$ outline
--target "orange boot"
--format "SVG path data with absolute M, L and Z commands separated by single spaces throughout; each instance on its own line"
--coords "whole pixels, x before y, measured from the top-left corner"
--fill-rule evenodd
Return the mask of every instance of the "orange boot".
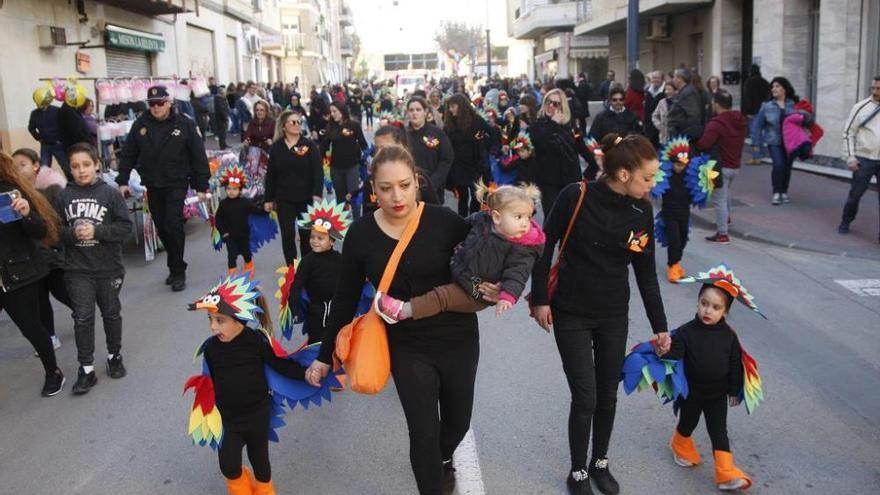
M 254 494 L 257 495 L 276 495 L 273 485 L 271 480 L 264 483 L 256 480 L 256 488 Z
M 249 261 L 251 262 L 246 262 L 244 266 L 244 272 L 249 272 L 252 277 L 253 277 L 255 273 L 254 272 L 255 269 L 253 260 Z
M 726 451 L 714 450 L 715 468 L 715 481 L 718 488 L 722 490 L 747 490 L 752 484 L 751 478 L 737 467 L 734 463 L 734 459 L 732 453 Z
M 692 438 L 681 436 L 676 428 L 670 441 L 670 445 L 675 463 L 683 467 L 692 467 L 698 465 L 701 461 L 701 457 Z
M 686 271 L 682 266 L 680 262 L 676 264 L 677 270 L 678 276 L 679 274 L 679 279 L 683 278 L 687 276 L 687 272 Z
M 237 268 L 228 268 L 228 275 L 233 275 L 237 273 Z
M 229 495 L 254 495 L 255 481 L 248 467 L 242 466 L 242 471 L 240 476 L 236 479 L 226 479 L 226 483 Z
M 675 283 L 679 280 L 680 276 L 679 277 L 677 268 L 678 264 L 674 264 L 676 265 L 671 265 L 667 267 L 667 278 L 670 283 Z

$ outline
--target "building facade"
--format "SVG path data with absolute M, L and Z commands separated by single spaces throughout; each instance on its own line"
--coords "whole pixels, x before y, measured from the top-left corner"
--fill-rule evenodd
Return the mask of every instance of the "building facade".
M 284 57 L 282 63 L 284 80 L 291 82 L 298 80 L 302 91 L 307 91 L 313 86 L 319 87 L 324 84 L 342 82 L 350 78 L 357 49 L 352 13 L 346 2 L 339 0 L 279 0 Z

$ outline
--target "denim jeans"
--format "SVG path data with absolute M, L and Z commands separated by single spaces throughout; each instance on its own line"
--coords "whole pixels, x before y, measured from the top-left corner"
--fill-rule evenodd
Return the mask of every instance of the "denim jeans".
M 850 191 L 844 207 L 842 219 L 843 223 L 848 224 L 854 220 L 857 214 L 860 200 L 870 185 L 870 180 L 872 176 L 876 177 L 878 184 L 880 184 L 880 160 L 873 160 L 857 157 L 859 164 L 858 170 L 854 171 Z M 878 194 L 878 201 L 880 201 L 880 194 Z
M 783 145 L 768 145 L 768 150 L 772 160 L 772 168 L 771 177 L 773 193 L 782 193 L 787 194 L 791 177 L 793 158 L 788 156 Z
M 713 203 L 715 210 L 715 214 L 717 229 L 717 233 L 727 235 L 728 233 L 728 224 L 731 207 L 731 189 L 732 183 L 738 172 L 738 169 L 730 168 L 722 168 L 722 186 L 714 190 L 713 195 Z
M 61 168 L 68 180 L 72 180 L 69 164 L 62 143 L 48 144 L 41 143 L 40 152 L 40 163 L 44 166 L 51 167 L 53 157 L 57 160 Z
M 106 340 L 108 354 L 118 354 L 121 348 L 122 324 L 120 293 L 124 280 L 123 276 L 102 278 L 98 278 L 84 274 L 72 273 L 67 272 L 65 276 L 65 284 L 73 305 L 73 313 L 75 338 L 79 363 L 84 366 L 92 365 L 94 361 L 95 341 L 95 304 L 100 308 Z

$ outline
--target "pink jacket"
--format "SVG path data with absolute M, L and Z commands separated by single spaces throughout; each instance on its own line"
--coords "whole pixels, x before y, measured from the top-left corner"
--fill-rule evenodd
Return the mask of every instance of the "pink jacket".
M 787 154 L 791 156 L 792 152 L 804 143 L 811 143 L 811 137 L 810 130 L 804 126 L 805 116 L 802 112 L 795 112 L 784 118 L 782 126 L 782 130 L 784 146 Z

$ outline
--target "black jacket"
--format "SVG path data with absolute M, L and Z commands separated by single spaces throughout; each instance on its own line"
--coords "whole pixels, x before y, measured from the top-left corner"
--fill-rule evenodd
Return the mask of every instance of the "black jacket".
M 422 127 L 416 130 L 410 126 L 406 129 L 408 147 L 414 159 L 416 166 L 425 173 L 437 190 L 441 191 L 445 186 L 454 158 L 454 153 L 450 140 L 444 131 L 433 124 L 427 123 Z
M 327 133 L 326 140 L 323 146 L 325 150 L 332 145 L 331 167 L 335 169 L 348 169 L 359 164 L 362 152 L 369 147 L 368 146 L 361 127 L 359 123 L 353 120 L 349 120 L 340 125 L 334 123 L 329 126 Z
M 47 228 L 44 221 L 32 207 L 30 214 L 22 219 L 8 223 L 0 223 L 0 290 L 10 292 L 38 281 L 48 274 L 48 266 L 42 256 L 38 256 L 37 249 L 34 241 L 41 241 L 47 236 Z M 15 188 L 10 184 L 0 181 L 0 193 L 9 192 Z
M 227 121 L 229 118 L 230 109 L 227 98 L 224 96 L 216 95 L 215 93 L 214 100 L 214 114 L 217 121 L 220 122 Z
M 293 310 L 298 316 L 302 317 L 300 301 L 302 296 L 302 290 L 306 291 L 312 308 L 316 308 L 323 312 L 326 310 L 324 304 L 331 301 L 335 291 L 341 267 L 341 253 L 332 249 L 321 253 L 311 252 L 305 255 L 297 268 L 288 303 Z
M 629 109 L 625 109 L 618 114 L 609 108 L 604 110 L 596 116 L 590 128 L 590 133 L 597 141 L 601 142 L 604 137 L 611 133 L 615 133 L 624 136 L 632 134 L 641 134 L 643 131 L 643 126 L 637 115 Z
M 149 188 L 184 188 L 188 186 L 199 192 L 207 191 L 210 174 L 204 146 L 193 120 L 178 113 L 172 113 L 166 120 L 158 121 L 148 112 L 135 120 L 120 155 L 119 175 L 115 181 L 121 185 L 127 185 L 132 168 L 137 169 L 145 186 Z
M 237 242 L 241 242 L 247 244 L 250 238 L 250 232 L 249 217 L 253 214 L 267 214 L 264 210 L 256 206 L 250 199 L 240 196 L 234 199 L 228 197 L 220 201 L 215 216 L 216 228 L 225 238 L 226 234 Z
M 57 116 L 57 123 L 59 138 L 65 150 L 74 144 L 82 142 L 91 142 L 91 137 L 81 112 L 77 109 L 70 106 L 64 103 L 58 111 Z
M 44 109 L 35 109 L 31 112 L 28 126 L 28 130 L 33 138 L 43 144 L 52 145 L 60 142 L 58 122 L 58 116 L 59 108 L 55 106 L 50 106 Z
M 555 310 L 591 318 L 625 318 L 629 311 L 630 288 L 628 266 L 632 265 L 647 315 L 654 333 L 667 332 L 667 324 L 658 282 L 654 254 L 654 221 L 652 207 L 647 200 L 634 198 L 616 193 L 603 181 L 588 183 L 583 204 L 577 215 L 560 267 L 556 294 L 551 302 L 547 290 L 547 282 L 555 247 L 561 241 L 576 205 L 580 191 L 578 184 L 572 184 L 563 189 L 546 220 L 544 227 L 546 242 L 543 257 L 534 265 L 531 304 L 536 305 L 552 305 Z
M 673 171 L 667 180 L 669 181 L 669 189 L 663 194 L 662 201 L 663 210 L 689 211 L 691 204 L 691 194 L 686 184 L 685 177 L 686 171 L 677 174 Z
M 450 140 L 453 152 L 452 166 L 446 183 L 450 186 L 470 186 L 483 176 L 483 172 L 488 166 L 488 144 L 491 132 L 488 124 L 482 118 L 477 116 L 474 120 L 470 129 L 452 128 L 448 125 L 443 127 Z
M 679 94 L 675 97 L 671 103 L 667 119 L 668 130 L 670 137 L 682 134 L 692 138 L 699 138 L 702 133 L 704 114 L 704 96 L 693 85 L 689 84 L 680 90 Z
M 270 202 L 276 201 L 287 202 L 311 202 L 313 196 L 321 196 L 324 176 L 323 171 L 321 152 L 317 144 L 305 137 L 300 137 L 299 141 L 292 148 L 288 148 L 286 142 L 283 138 L 273 143 L 270 148 L 265 181 L 265 201 Z
M 737 396 L 743 387 L 744 377 L 741 347 L 736 334 L 723 319 L 714 325 L 708 325 L 696 317 L 675 330 L 670 351 L 661 357 L 673 360 L 684 359 L 684 368 L 690 393 L 702 397 Z
M 485 212 L 477 212 L 466 219 L 471 226 L 469 233 L 461 245 L 457 247 L 452 260 L 452 276 L 456 283 L 471 294 L 476 285 L 484 281 L 500 284 L 502 291 L 517 299 L 521 294 L 531 274 L 533 266 L 544 250 L 543 236 L 528 244 L 512 241 L 495 231 L 491 215 Z M 532 229 L 538 229 L 535 224 Z
M 561 125 L 550 119 L 542 117 L 527 128 L 534 147 L 534 155 L 536 162 L 535 170 L 535 183 L 560 186 L 580 181 L 582 177 L 579 158 L 579 145 L 575 140 L 571 127 Z

